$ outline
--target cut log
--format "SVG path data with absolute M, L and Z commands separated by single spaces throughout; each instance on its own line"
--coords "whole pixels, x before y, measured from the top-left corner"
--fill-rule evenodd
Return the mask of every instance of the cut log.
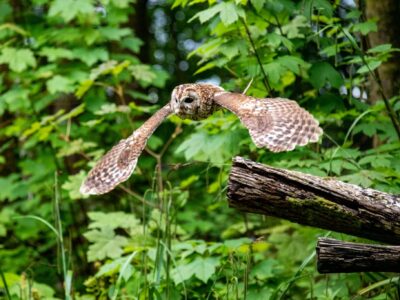
M 298 172 L 275 168 L 236 157 L 233 161 L 233 166 L 230 173 L 228 188 L 228 198 L 230 206 L 242 211 L 274 216 L 282 218 L 298 223 L 349 234 L 391 244 L 400 244 L 400 197 L 375 190 L 362 188 L 358 186 L 341 182 L 330 178 L 322 178 Z
M 339 273 L 362 272 L 400 272 L 400 246 L 388 246 L 364 244 L 339 241 L 334 239 L 326 238 L 319 238 L 316 250 L 317 252 L 317 268 L 320 273 Z

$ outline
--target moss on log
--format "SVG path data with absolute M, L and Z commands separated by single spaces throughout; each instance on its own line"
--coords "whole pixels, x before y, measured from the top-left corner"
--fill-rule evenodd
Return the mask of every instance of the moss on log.
M 240 157 L 235 157 L 233 162 L 228 185 L 228 197 L 230 206 L 242 211 L 274 216 L 282 218 L 298 223 L 353 235 L 392 244 L 400 244 L 400 197 L 371 189 L 365 189 L 358 186 L 341 182 L 331 178 L 323 178 L 293 171 L 275 168 L 244 159 Z

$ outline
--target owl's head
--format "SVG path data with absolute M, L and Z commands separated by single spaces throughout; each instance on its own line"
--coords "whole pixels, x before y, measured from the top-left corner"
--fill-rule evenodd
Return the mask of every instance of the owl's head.
M 174 88 L 171 97 L 171 105 L 172 109 L 176 115 L 183 119 L 188 119 L 197 120 L 206 118 L 214 112 L 217 107 L 213 99 L 213 97 L 216 92 L 223 91 L 223 89 L 217 86 L 209 84 L 183 84 Z

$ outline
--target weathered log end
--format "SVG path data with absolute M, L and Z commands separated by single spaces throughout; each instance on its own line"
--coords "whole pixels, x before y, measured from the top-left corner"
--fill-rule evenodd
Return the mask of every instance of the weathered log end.
M 229 205 L 241 211 L 274 216 L 282 218 L 298 223 L 349 234 L 392 244 L 400 244 L 400 197 L 370 189 L 364 189 L 358 186 L 338 181 L 331 178 L 322 178 L 298 172 L 275 168 L 261 164 L 236 156 L 233 161 L 228 184 L 228 194 Z
M 340 273 L 363 272 L 400 272 L 400 246 L 388 246 L 364 244 L 357 243 L 345 242 L 329 238 L 319 238 L 316 250 L 317 252 L 317 268 L 320 273 Z

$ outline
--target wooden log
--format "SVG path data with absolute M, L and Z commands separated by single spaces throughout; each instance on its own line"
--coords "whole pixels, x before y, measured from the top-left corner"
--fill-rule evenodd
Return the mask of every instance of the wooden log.
M 400 197 L 371 189 L 365 189 L 355 185 L 345 183 L 329 178 L 322 178 L 298 172 L 275 168 L 250 161 L 237 156 L 233 161 L 233 166 L 231 170 L 228 185 L 228 195 L 229 205 L 242 211 L 274 216 L 282 218 L 298 223 L 358 236 L 391 244 L 400 244 Z
M 339 273 L 362 272 L 400 272 L 400 246 L 388 246 L 364 244 L 357 243 L 345 242 L 329 238 L 319 238 L 316 250 L 317 252 L 317 268 L 320 273 Z

